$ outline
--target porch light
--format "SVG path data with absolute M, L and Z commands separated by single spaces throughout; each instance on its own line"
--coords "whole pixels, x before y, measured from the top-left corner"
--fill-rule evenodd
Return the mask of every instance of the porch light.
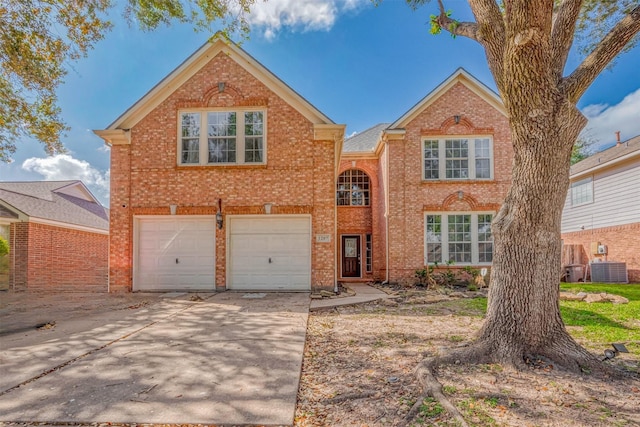
M 460 200 L 462 200 L 464 196 L 464 195 L 463 191 L 458 191 L 457 194 L 457 198 Z
M 265 203 L 264 206 L 265 214 L 271 214 L 271 209 L 273 204 L 271 203 Z
M 221 211 L 221 199 L 218 199 L 218 210 L 215 217 L 216 219 L 217 228 L 220 229 L 224 228 L 223 227 L 223 217 Z
M 169 206 L 170 208 L 170 214 L 172 215 L 176 215 L 177 209 L 177 205 L 173 204 Z
M 455 115 L 453 116 L 455 124 L 459 124 L 460 122 L 460 120 L 461 116 L 459 115 Z

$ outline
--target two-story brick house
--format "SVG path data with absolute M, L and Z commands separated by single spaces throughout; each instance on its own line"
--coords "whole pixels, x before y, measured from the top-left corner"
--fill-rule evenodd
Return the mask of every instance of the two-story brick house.
M 344 142 L 344 126 L 334 123 L 239 47 L 220 39 L 206 44 L 107 128 L 96 132 L 111 146 L 111 199 L 110 290 L 301 290 L 334 289 L 339 281 L 379 279 L 393 281 L 407 279 L 426 262 L 456 260 L 457 265 L 489 265 L 491 260 L 490 220 L 505 194 L 509 181 L 512 155 L 505 112 L 497 96 L 465 71 L 459 70 L 393 124 L 376 127 Z

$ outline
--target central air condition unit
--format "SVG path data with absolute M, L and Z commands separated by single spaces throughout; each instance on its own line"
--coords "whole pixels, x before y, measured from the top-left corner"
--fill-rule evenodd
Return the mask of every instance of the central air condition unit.
M 614 283 L 628 283 L 628 278 L 626 266 L 626 263 L 622 262 L 594 262 L 590 264 L 591 276 L 591 282 Z
M 597 254 L 598 254 L 602 255 L 607 254 L 607 246 L 605 245 L 598 245 L 597 250 Z

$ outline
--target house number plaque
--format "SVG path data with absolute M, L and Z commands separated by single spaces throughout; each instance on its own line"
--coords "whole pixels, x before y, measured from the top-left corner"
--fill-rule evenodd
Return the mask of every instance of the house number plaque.
M 329 234 L 317 234 L 316 237 L 316 242 L 321 243 L 330 243 L 331 241 L 331 235 Z

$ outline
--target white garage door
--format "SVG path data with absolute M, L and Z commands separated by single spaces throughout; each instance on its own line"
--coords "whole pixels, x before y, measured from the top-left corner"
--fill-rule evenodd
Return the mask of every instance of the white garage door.
M 137 218 L 137 260 L 133 289 L 139 291 L 198 290 L 215 290 L 215 217 L 170 216 L 155 218 Z
M 263 216 L 246 218 L 234 217 L 229 218 L 229 270 L 227 288 L 237 290 L 273 290 L 310 291 L 311 273 L 310 217 Z

